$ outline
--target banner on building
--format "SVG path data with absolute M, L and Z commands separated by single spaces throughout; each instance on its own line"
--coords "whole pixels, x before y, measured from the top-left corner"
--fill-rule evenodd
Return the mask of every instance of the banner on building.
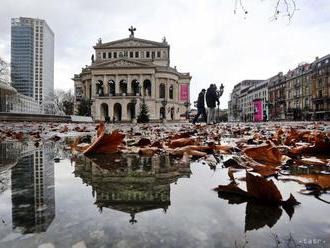
M 187 84 L 180 84 L 180 101 L 188 101 L 189 95 L 189 85 Z
M 263 121 L 263 106 L 262 101 L 261 99 L 258 99 L 254 100 L 254 121 L 258 122 Z

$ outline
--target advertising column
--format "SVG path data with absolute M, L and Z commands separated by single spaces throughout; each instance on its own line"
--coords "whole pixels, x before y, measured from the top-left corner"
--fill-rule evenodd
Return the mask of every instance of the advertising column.
M 254 102 L 254 120 L 255 122 L 259 122 L 263 121 L 263 107 L 262 100 L 260 99 L 255 99 Z

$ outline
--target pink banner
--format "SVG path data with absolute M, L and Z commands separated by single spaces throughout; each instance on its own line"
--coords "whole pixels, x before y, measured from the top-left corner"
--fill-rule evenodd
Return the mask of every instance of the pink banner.
M 189 95 L 189 85 L 187 84 L 181 84 L 180 87 L 180 101 L 188 101 Z
M 258 122 L 263 121 L 263 106 L 262 101 L 261 99 L 258 99 L 254 100 L 254 121 Z

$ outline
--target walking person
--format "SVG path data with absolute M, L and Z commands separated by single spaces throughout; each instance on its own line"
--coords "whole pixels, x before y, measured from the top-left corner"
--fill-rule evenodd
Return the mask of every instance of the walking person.
M 220 104 L 219 103 L 219 99 L 216 91 L 217 89 L 215 84 L 211 84 L 209 88 L 207 89 L 206 94 L 206 101 L 208 109 L 207 120 L 207 124 L 214 124 L 215 122 L 215 115 L 216 103 Z
M 197 113 L 192 122 L 194 125 L 198 120 L 199 116 L 202 115 L 203 119 L 203 121 L 207 122 L 207 117 L 205 107 L 205 94 L 206 90 L 204 89 L 203 88 L 199 94 L 197 102 Z

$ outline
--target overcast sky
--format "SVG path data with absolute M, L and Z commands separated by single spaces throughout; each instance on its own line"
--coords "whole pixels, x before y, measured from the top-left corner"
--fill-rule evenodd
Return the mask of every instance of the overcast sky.
M 0 15 L 0 56 L 10 62 L 10 18 L 22 16 L 45 19 L 55 34 L 55 88 L 73 88 L 72 75 L 80 72 L 81 67 L 90 63 L 90 58 L 93 51 L 92 47 L 100 36 L 104 42 L 125 38 L 129 36 L 128 28 L 131 24 L 137 28 L 135 37 L 159 41 L 165 36 L 171 47 L 171 66 L 176 66 L 180 72 L 190 72 L 192 76 L 191 87 L 191 100 L 194 101 L 202 87 L 207 88 L 210 83 L 225 84 L 225 91 L 222 101 L 222 107 L 226 107 L 230 92 L 235 84 L 244 79 L 266 79 L 281 71 L 286 72 L 304 61 L 311 62 L 317 56 L 323 56 L 330 53 L 330 0 L 295 0 L 299 9 L 290 23 L 288 19 L 284 17 L 277 21 L 271 21 L 274 9 L 275 0 L 242 0 L 249 13 L 246 17 L 239 11 L 234 15 L 235 0 L 175 0 L 171 1 L 149 0 L 106 0 L 102 1 L 82 0 L 1 0 Z

